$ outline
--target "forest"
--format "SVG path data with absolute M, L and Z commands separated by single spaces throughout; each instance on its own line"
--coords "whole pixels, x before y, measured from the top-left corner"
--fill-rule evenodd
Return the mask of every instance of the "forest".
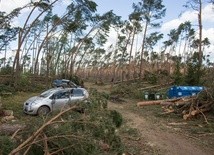
M 130 102 L 142 100 L 144 96 L 141 91 L 147 88 L 156 88 L 165 89 L 172 85 L 195 86 L 207 87 L 205 92 L 192 99 L 182 100 L 182 103 L 177 101 L 166 101 L 167 105 L 164 110 L 174 107 L 172 112 L 181 114 L 184 110 L 189 110 L 184 114 L 192 118 L 191 112 L 195 111 L 206 124 L 211 124 L 207 132 L 213 134 L 213 121 L 209 116 L 205 116 L 204 112 L 211 111 L 212 119 L 214 108 L 213 103 L 214 91 L 214 63 L 206 51 L 212 44 L 209 39 L 203 37 L 203 22 L 202 9 L 206 4 L 214 5 L 214 0 L 187 0 L 184 4 L 184 8 L 196 11 L 197 25 L 187 21 L 178 25 L 176 29 L 171 29 L 166 38 L 160 30 L 167 9 L 163 4 L 163 0 L 141 0 L 132 4 L 132 9 L 126 21 L 111 10 L 102 14 L 96 11 L 98 6 L 94 0 L 70 0 L 63 9 L 59 7 L 63 0 L 41 0 L 35 1 L 31 0 L 24 6 L 16 8 L 9 13 L 0 11 L 0 97 L 0 114 L 1 106 L 6 107 L 3 102 L 7 103 L 6 109 L 11 108 L 24 125 L 12 134 L 13 141 L 4 136 L 0 135 L 0 145 L 3 150 L 0 149 L 0 154 L 33 154 L 67 154 L 71 151 L 75 154 L 109 154 L 122 154 L 126 148 L 116 131 L 122 126 L 123 120 L 122 115 L 114 109 L 106 110 L 108 101 L 123 101 L 123 99 L 134 99 Z M 54 79 L 68 79 L 87 88 L 96 85 L 100 90 L 89 89 L 93 107 L 80 104 L 90 110 L 82 115 L 73 113 L 74 106 L 46 118 L 31 118 L 20 115 L 21 110 L 14 111 L 21 105 L 14 103 L 25 100 L 16 97 L 27 97 L 37 92 L 51 87 Z M 136 131 L 131 128 L 129 131 L 120 129 L 122 136 L 129 134 L 136 139 Z M 17 26 L 13 23 L 16 19 L 22 20 L 22 24 Z M 28 125 L 32 122 L 37 125 L 32 128 Z M 111 37 L 115 38 L 114 42 L 109 42 Z M 15 95 L 13 99 L 8 99 L 11 95 Z M 57 135 L 57 133 L 65 133 L 65 135 Z M 150 154 L 155 154 L 155 152 L 146 152 Z M 158 110 L 154 107 L 151 111 Z M 140 107 L 135 108 L 138 112 Z M 55 142 L 56 138 L 61 140 Z M 186 106 L 186 102 L 191 103 Z M 40 151 L 35 153 L 35 149 Z M 134 152 L 138 154 L 145 153 Z M 1 123 L 0 129 L 2 133 Z
M 0 62 L 1 64 L 1 75 L 11 75 L 10 83 L 16 88 L 20 83 L 21 77 L 32 76 L 42 76 L 47 78 L 52 77 L 70 78 L 75 75 L 85 79 L 90 79 L 104 81 L 120 81 L 138 78 L 144 78 L 150 75 L 157 76 L 160 74 L 164 74 L 169 77 L 177 84 L 197 85 L 203 82 L 202 75 L 205 75 L 203 71 L 207 73 L 212 69 L 212 60 L 209 60 L 209 55 L 203 54 L 210 44 L 209 38 L 202 38 L 202 30 L 203 20 L 201 15 L 202 7 L 205 2 L 199 1 L 190 1 L 185 5 L 190 9 L 198 10 L 198 25 L 195 29 L 190 21 L 178 25 L 177 29 L 172 29 L 168 35 L 168 39 L 163 40 L 163 35 L 159 30 L 161 24 L 161 20 L 165 15 L 166 8 L 161 1 L 147 1 L 133 4 L 133 12 L 130 13 L 128 19 L 124 21 L 111 10 L 103 14 L 98 14 L 96 11 L 97 4 L 93 1 L 81 0 L 72 1 L 60 14 L 56 12 L 58 0 L 48 3 L 46 1 L 36 2 L 32 2 L 20 8 L 16 8 L 10 13 L 1 12 L 0 52 L 3 57 Z M 27 9 L 29 12 L 24 21 L 22 26 L 16 27 L 12 26 L 12 21 L 20 16 L 22 11 Z M 115 43 L 106 46 L 111 31 L 115 31 L 116 37 Z M 11 44 L 16 45 L 16 49 L 12 51 L 14 54 L 8 54 Z M 162 41 L 163 47 L 156 49 L 156 45 Z M 137 39 L 142 37 L 142 40 Z

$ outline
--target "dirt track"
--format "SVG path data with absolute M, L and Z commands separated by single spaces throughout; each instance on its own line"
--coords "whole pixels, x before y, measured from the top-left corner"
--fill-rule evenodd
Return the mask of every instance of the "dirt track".
M 128 125 L 134 128 L 137 128 L 141 135 L 139 144 L 142 144 L 142 150 L 145 145 L 156 150 L 155 154 L 168 155 L 214 155 L 213 150 L 211 150 L 202 146 L 197 140 L 195 141 L 191 138 L 181 134 L 174 132 L 170 132 L 170 130 L 165 130 L 154 124 L 153 124 L 146 119 L 136 113 L 127 110 L 123 104 L 115 104 L 110 102 L 109 104 L 109 108 L 112 109 L 119 111 L 123 116 L 127 122 Z M 143 151 L 141 151 L 141 154 L 144 154 Z M 149 154 L 154 154 L 154 152 L 153 152 Z M 141 147 L 140 145 L 137 147 Z

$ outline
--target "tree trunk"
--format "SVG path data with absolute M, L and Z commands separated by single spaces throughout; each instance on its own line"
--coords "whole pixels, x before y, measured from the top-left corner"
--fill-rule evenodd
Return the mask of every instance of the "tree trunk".
M 131 73 L 132 63 L 131 64 L 132 59 L 131 59 L 133 48 L 135 36 L 136 30 L 136 28 L 134 28 L 133 35 L 132 37 L 130 50 L 129 57 L 129 62 L 128 71 L 129 77 L 131 77 Z M 133 66 L 133 68 L 134 68 L 134 67 Z
M 144 32 L 142 44 L 141 54 L 140 61 L 140 73 L 139 74 L 141 75 L 139 75 L 141 79 L 144 75 L 142 74 L 144 73 L 143 68 L 143 60 L 144 50 L 146 39 L 147 30 L 148 26 L 148 22 L 147 21 L 145 27 Z
M 16 89 L 20 73 L 20 62 L 19 64 L 20 58 L 20 52 L 22 43 L 21 40 L 22 39 L 21 36 L 22 32 L 23 34 L 22 29 L 20 29 L 18 36 L 18 46 L 14 60 L 13 65 L 12 81 L 14 81 L 14 86 Z
M 198 17 L 199 31 L 199 72 L 201 69 L 203 57 L 202 44 L 202 16 L 201 18 L 202 14 L 202 2 L 203 1 L 199 0 L 199 10 Z

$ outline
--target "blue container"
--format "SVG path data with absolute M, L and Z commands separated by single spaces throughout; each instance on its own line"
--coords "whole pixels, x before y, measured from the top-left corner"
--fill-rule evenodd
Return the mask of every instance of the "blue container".
M 168 91 L 168 98 L 177 98 L 187 96 L 194 96 L 198 94 L 198 93 L 204 89 L 204 87 L 200 86 L 175 86 L 171 87 Z

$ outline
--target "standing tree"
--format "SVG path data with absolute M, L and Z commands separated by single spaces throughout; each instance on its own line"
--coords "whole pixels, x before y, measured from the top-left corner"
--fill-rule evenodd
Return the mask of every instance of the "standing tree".
M 206 1 L 200 0 L 188 0 L 185 6 L 185 7 L 190 8 L 197 12 L 198 16 L 198 23 L 199 31 L 198 29 L 199 34 L 198 45 L 198 67 L 197 71 L 198 69 L 199 73 L 202 68 L 203 58 L 202 41 L 202 27 L 203 29 L 202 24 L 202 7 L 205 2 Z M 201 77 L 197 77 L 199 78 L 199 80 L 198 78 L 199 82 Z
M 202 4 L 203 4 L 202 0 L 189 0 L 185 6 L 185 7 L 190 8 L 191 8 L 195 11 L 197 11 L 198 15 L 198 19 L 199 35 L 199 39 L 198 54 L 199 52 L 198 57 L 199 67 L 203 66 L 202 65 L 203 58 L 202 43 Z
M 145 47 L 146 39 L 148 32 L 148 28 L 151 27 L 159 27 L 160 25 L 160 21 L 158 22 L 161 18 L 165 16 L 165 11 L 166 11 L 165 7 L 162 3 L 162 0 L 142 0 L 140 3 L 139 1 L 136 5 L 135 3 L 133 4 L 134 12 L 138 13 L 140 15 L 140 19 L 144 22 L 143 31 L 143 37 L 141 50 L 140 61 L 140 77 L 144 76 L 143 75 L 143 58 Z
M 34 3 L 30 3 L 25 6 L 33 7 L 32 8 L 29 14 L 26 19 L 22 28 L 19 28 L 18 40 L 18 44 L 14 60 L 13 65 L 13 77 L 14 85 L 16 88 L 18 82 L 21 71 L 20 68 L 20 53 L 23 47 L 24 41 L 26 40 L 28 35 L 39 19 L 43 14 L 53 6 L 53 4 L 57 2 L 59 0 L 55 0 L 49 5 L 38 2 Z M 29 24 L 30 19 L 33 15 L 33 14 L 38 7 L 40 11 L 33 21 Z M 22 8 L 18 10 L 20 11 Z
M 175 63 L 175 70 L 173 74 L 174 83 L 175 85 L 179 85 L 183 84 L 183 77 L 181 71 L 181 60 L 182 58 L 178 56 L 176 56 L 172 57 L 172 58 Z
M 0 52 L 3 51 L 4 51 L 4 58 L 1 60 L 3 60 L 4 68 L 6 65 L 7 49 L 7 47 L 11 41 L 15 40 L 18 32 L 18 28 L 16 27 L 12 27 L 11 24 L 12 19 L 18 16 L 19 12 L 22 8 L 20 8 L 13 10 L 10 14 L 6 15 L 6 13 L 0 11 Z

